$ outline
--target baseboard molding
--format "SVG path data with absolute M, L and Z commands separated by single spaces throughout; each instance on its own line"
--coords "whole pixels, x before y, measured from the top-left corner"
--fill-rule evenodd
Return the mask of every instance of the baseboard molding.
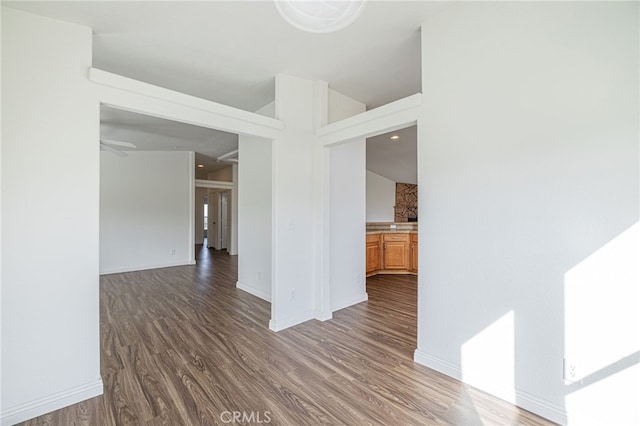
M 568 416 L 565 408 L 557 405 L 524 391 L 516 389 L 515 393 L 517 402 L 516 405 L 524 409 L 532 412 L 559 424 L 564 425 L 568 424 Z
M 316 310 L 314 315 L 315 319 L 316 319 L 320 321 L 326 321 L 332 319 L 332 312 L 328 311 L 322 311 Z
M 433 356 L 420 350 L 416 349 L 414 353 L 414 361 L 446 375 L 462 382 L 462 373 L 460 367 L 457 365 Z
M 559 424 L 567 424 L 568 418 L 566 411 L 563 407 L 516 388 L 509 390 L 515 397 L 516 402 L 515 405 Z M 414 351 L 414 361 L 471 386 L 478 387 L 465 382 L 462 378 L 462 371 L 460 366 L 452 363 L 419 350 Z M 479 388 L 483 391 L 489 393 L 498 398 L 501 397 L 492 393 L 485 389 Z
M 335 306 L 331 307 L 332 312 L 336 312 L 337 311 L 354 305 L 360 303 L 364 302 L 368 300 L 368 295 L 366 292 L 354 298 L 346 301 L 344 301 Z
M 257 297 L 268 302 L 271 302 L 271 295 L 264 292 L 263 291 L 252 287 L 239 281 L 238 280 L 235 287 L 239 289 Z
M 154 264 L 149 264 L 128 266 L 124 267 L 116 268 L 101 269 L 99 273 L 101 275 L 105 275 L 118 273 L 133 272 L 145 270 L 164 268 L 171 267 L 193 265 L 197 263 L 192 260 L 184 260 L 179 262 L 173 262 Z
M 4 410 L 0 416 L 0 423 L 4 426 L 13 425 L 74 404 L 103 394 L 103 382 L 100 380 L 60 392 Z
M 277 332 L 310 320 L 315 318 L 314 310 L 309 310 L 295 316 L 284 319 L 285 320 L 276 321 L 272 319 L 269 322 L 269 328 L 273 331 Z

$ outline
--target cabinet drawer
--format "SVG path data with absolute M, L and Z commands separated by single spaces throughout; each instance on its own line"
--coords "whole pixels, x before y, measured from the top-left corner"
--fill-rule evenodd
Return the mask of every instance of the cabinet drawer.
M 380 240 L 380 234 L 367 234 L 366 237 L 366 242 L 369 243 L 378 243 Z
M 399 234 L 389 233 L 387 234 L 383 234 L 383 241 L 388 242 L 392 241 L 395 242 L 409 242 L 409 239 L 410 235 L 408 234 Z

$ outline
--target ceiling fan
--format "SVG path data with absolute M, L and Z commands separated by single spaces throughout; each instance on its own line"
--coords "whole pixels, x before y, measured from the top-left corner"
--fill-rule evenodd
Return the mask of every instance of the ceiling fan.
M 238 158 L 239 150 L 237 149 L 232 151 L 231 151 L 216 158 L 217 163 L 218 162 L 222 162 L 220 161 L 237 163 L 239 162 Z
M 100 149 L 103 151 L 107 151 L 112 153 L 121 157 L 125 157 L 129 154 L 115 147 L 137 148 L 135 147 L 137 146 L 129 142 L 118 141 L 105 139 L 100 139 Z

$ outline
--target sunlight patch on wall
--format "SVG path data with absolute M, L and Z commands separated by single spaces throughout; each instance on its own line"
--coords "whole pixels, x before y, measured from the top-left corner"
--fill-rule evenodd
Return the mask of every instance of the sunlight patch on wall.
M 462 345 L 461 352 L 462 377 L 464 382 L 497 396 L 511 403 L 515 403 L 514 362 L 514 312 L 510 311 Z
M 597 422 L 605 420 L 610 424 L 640 424 L 640 419 L 637 401 L 640 396 L 640 383 L 638 371 L 638 354 L 640 350 L 640 223 L 636 223 L 624 232 L 574 267 L 565 274 L 565 361 L 564 376 L 567 389 L 566 405 L 568 416 L 572 420 L 572 413 L 581 413 L 583 418 L 577 420 Z M 606 412 L 599 412 L 597 407 L 608 407 Z M 620 407 L 612 412 L 611 407 Z M 616 416 L 617 420 L 611 419 L 612 414 Z

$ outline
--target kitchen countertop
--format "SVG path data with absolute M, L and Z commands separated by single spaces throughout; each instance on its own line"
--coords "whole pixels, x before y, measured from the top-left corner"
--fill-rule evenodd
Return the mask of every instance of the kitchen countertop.
M 368 222 L 366 225 L 366 234 L 383 233 L 412 233 L 417 232 L 417 228 L 418 224 L 417 222 Z M 395 228 L 391 228 L 391 225 L 395 225 Z

